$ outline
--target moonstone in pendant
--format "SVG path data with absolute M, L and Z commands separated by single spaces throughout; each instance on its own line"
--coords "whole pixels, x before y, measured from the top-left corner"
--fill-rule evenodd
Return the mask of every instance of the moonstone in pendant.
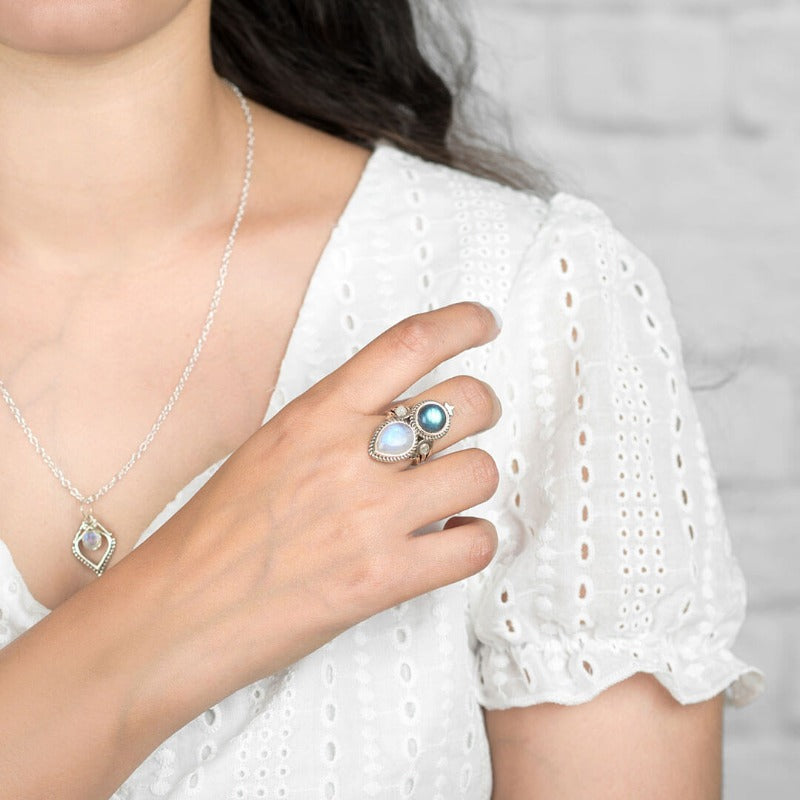
M 74 536 L 72 544 L 72 553 L 79 562 L 93 571 L 98 576 L 102 575 L 113 555 L 116 545 L 116 541 L 112 533 L 108 530 L 89 512 L 84 515 L 84 519 Z
M 97 530 L 90 528 L 84 532 L 81 538 L 81 545 L 91 551 L 95 551 L 99 549 L 103 542 L 103 538 Z
M 416 438 L 414 430 L 405 422 L 398 421 L 390 423 L 383 428 L 377 438 L 374 449 L 377 454 L 387 456 L 401 456 L 411 451 L 415 444 Z

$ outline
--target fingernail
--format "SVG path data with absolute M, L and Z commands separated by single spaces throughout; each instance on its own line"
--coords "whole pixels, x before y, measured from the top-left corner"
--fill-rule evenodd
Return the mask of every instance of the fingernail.
M 498 311 L 494 307 L 484 304 L 487 309 L 491 312 L 495 320 L 497 327 L 498 331 L 502 330 L 503 322 Z

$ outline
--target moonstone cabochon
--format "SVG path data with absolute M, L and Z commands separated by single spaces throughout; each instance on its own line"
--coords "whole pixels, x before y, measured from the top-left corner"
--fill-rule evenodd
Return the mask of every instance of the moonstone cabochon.
M 416 435 L 414 429 L 406 422 L 395 420 L 387 423 L 378 429 L 377 434 L 371 447 L 371 452 L 377 455 L 392 458 L 404 458 L 411 454 L 416 445 Z
M 97 551 L 103 543 L 103 537 L 93 528 L 85 531 L 81 538 L 81 544 L 90 551 Z

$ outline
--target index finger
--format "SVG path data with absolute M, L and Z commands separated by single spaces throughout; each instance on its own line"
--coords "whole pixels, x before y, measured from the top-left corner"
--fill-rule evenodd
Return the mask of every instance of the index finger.
M 467 349 L 487 343 L 496 337 L 499 331 L 498 321 L 491 309 L 477 302 L 464 301 L 451 304 L 432 311 L 415 314 L 400 321 L 372 340 L 345 363 L 325 378 L 319 385 L 326 394 L 332 393 L 350 407 L 368 414 L 377 413 L 439 364 Z

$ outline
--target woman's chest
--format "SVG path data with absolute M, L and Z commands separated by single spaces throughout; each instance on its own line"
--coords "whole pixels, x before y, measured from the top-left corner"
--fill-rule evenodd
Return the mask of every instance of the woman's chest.
M 137 298 L 121 304 L 117 312 L 128 320 L 98 319 L 95 325 L 85 325 L 78 345 L 69 326 L 60 335 L 52 332 L 23 350 L 5 381 L 21 419 L 0 402 L 0 481 L 4 501 L 0 506 L 0 536 L 11 552 L 33 595 L 51 609 L 95 576 L 72 555 L 73 539 L 82 521 L 81 498 L 100 494 L 89 502 L 93 514 L 113 536 L 117 545 L 110 564 L 117 563 L 136 543 L 145 527 L 188 481 L 243 443 L 262 424 L 305 285 L 287 283 L 267 294 L 256 274 L 232 280 L 205 339 L 201 338 L 208 297 L 198 289 L 184 295 L 187 308 L 154 310 L 136 317 Z M 90 560 L 98 561 L 104 548 L 95 553 L 81 549 Z
M 475 699 L 474 669 L 466 622 L 466 594 L 458 583 L 392 608 L 356 626 L 282 673 L 244 688 L 211 708 L 164 743 L 128 780 L 115 797 L 136 800 L 146 797 L 251 798 L 464 798 L 487 800 L 492 789 L 489 757 L 481 710 Z

